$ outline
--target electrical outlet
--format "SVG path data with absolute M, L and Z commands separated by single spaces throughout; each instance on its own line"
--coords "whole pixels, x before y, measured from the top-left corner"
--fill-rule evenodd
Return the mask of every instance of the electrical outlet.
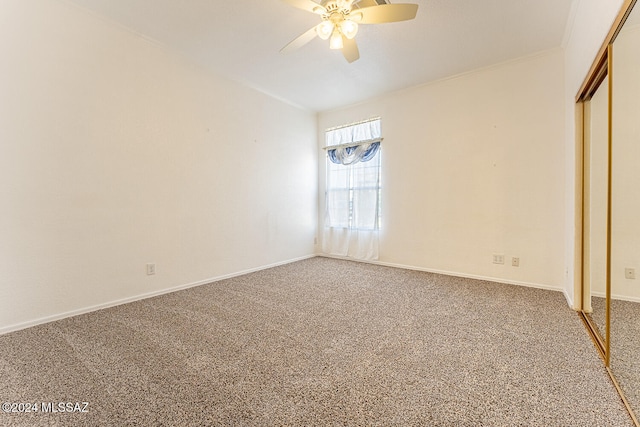
M 156 267 L 155 263 L 149 263 L 146 265 L 146 269 L 147 275 L 155 275 L 156 271 Z
M 628 279 L 634 279 L 636 278 L 635 273 L 635 269 L 633 268 L 625 268 L 625 278 Z
M 520 264 L 519 257 L 512 257 L 512 266 L 515 267 L 519 267 L 519 262 Z
M 504 255 L 502 254 L 493 254 L 493 263 L 496 264 L 504 264 Z

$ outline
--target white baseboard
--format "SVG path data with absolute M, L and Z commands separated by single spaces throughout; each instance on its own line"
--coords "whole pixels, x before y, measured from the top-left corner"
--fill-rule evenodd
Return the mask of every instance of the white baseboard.
M 153 297 L 186 289 L 227 279 L 291 263 L 307 259 L 317 257 L 313 254 L 292 259 L 228 274 L 177 286 L 121 299 L 53 315 L 15 324 L 0 328 L 0 335 L 59 320 L 99 310 Z
M 580 311 L 580 310 L 575 308 L 573 299 L 568 293 L 566 288 L 562 290 L 569 307 L 575 311 Z
M 573 307 L 571 299 L 564 288 L 535 283 L 510 280 L 500 278 L 448 271 L 380 261 L 368 261 L 319 253 L 316 253 L 284 261 L 236 272 L 199 281 L 125 298 L 96 305 L 36 319 L 0 328 L 0 335 L 74 316 L 153 297 L 223 280 L 307 259 L 313 258 L 318 256 L 322 257 L 339 259 L 404 269 L 427 272 L 451 276 L 494 282 L 562 292 L 570 306 Z M 640 302 L 640 298 L 633 298 L 616 296 L 612 298 L 636 302 Z
M 508 284 L 554 291 L 564 292 L 566 299 L 568 296 L 562 287 L 535 283 L 511 280 L 507 279 L 456 272 L 420 267 L 415 266 L 378 261 L 361 260 L 352 258 L 324 254 L 318 255 L 320 256 L 330 258 L 340 259 L 378 265 L 432 273 L 465 278 Z
M 620 300 L 624 301 L 640 303 L 640 297 L 629 296 L 617 294 L 612 294 L 611 296 L 612 300 Z M 596 297 L 605 298 L 606 296 L 607 295 L 603 292 L 592 292 L 591 295 Z

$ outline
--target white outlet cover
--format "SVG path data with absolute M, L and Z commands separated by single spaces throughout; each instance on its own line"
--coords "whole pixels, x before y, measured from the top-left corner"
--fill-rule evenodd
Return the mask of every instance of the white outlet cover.
M 635 279 L 635 269 L 633 268 L 625 268 L 625 278 L 628 279 Z

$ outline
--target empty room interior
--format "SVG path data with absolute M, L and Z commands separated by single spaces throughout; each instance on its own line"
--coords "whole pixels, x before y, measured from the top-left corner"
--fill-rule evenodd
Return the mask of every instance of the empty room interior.
M 640 426 L 640 288 L 640 172 L 640 7 L 632 0 L 192 0 L 3 0 L 0 4 L 0 220 L 0 425 L 110 425 L 587 426 Z

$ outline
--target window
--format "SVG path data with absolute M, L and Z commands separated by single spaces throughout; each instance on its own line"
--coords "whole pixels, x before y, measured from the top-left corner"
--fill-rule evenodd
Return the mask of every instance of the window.
M 323 247 L 326 253 L 369 259 L 377 259 L 378 231 L 380 227 L 381 209 L 380 199 L 381 195 L 381 154 L 380 145 L 381 141 L 380 118 L 328 130 L 326 134 L 327 156 L 327 172 L 325 226 Z

